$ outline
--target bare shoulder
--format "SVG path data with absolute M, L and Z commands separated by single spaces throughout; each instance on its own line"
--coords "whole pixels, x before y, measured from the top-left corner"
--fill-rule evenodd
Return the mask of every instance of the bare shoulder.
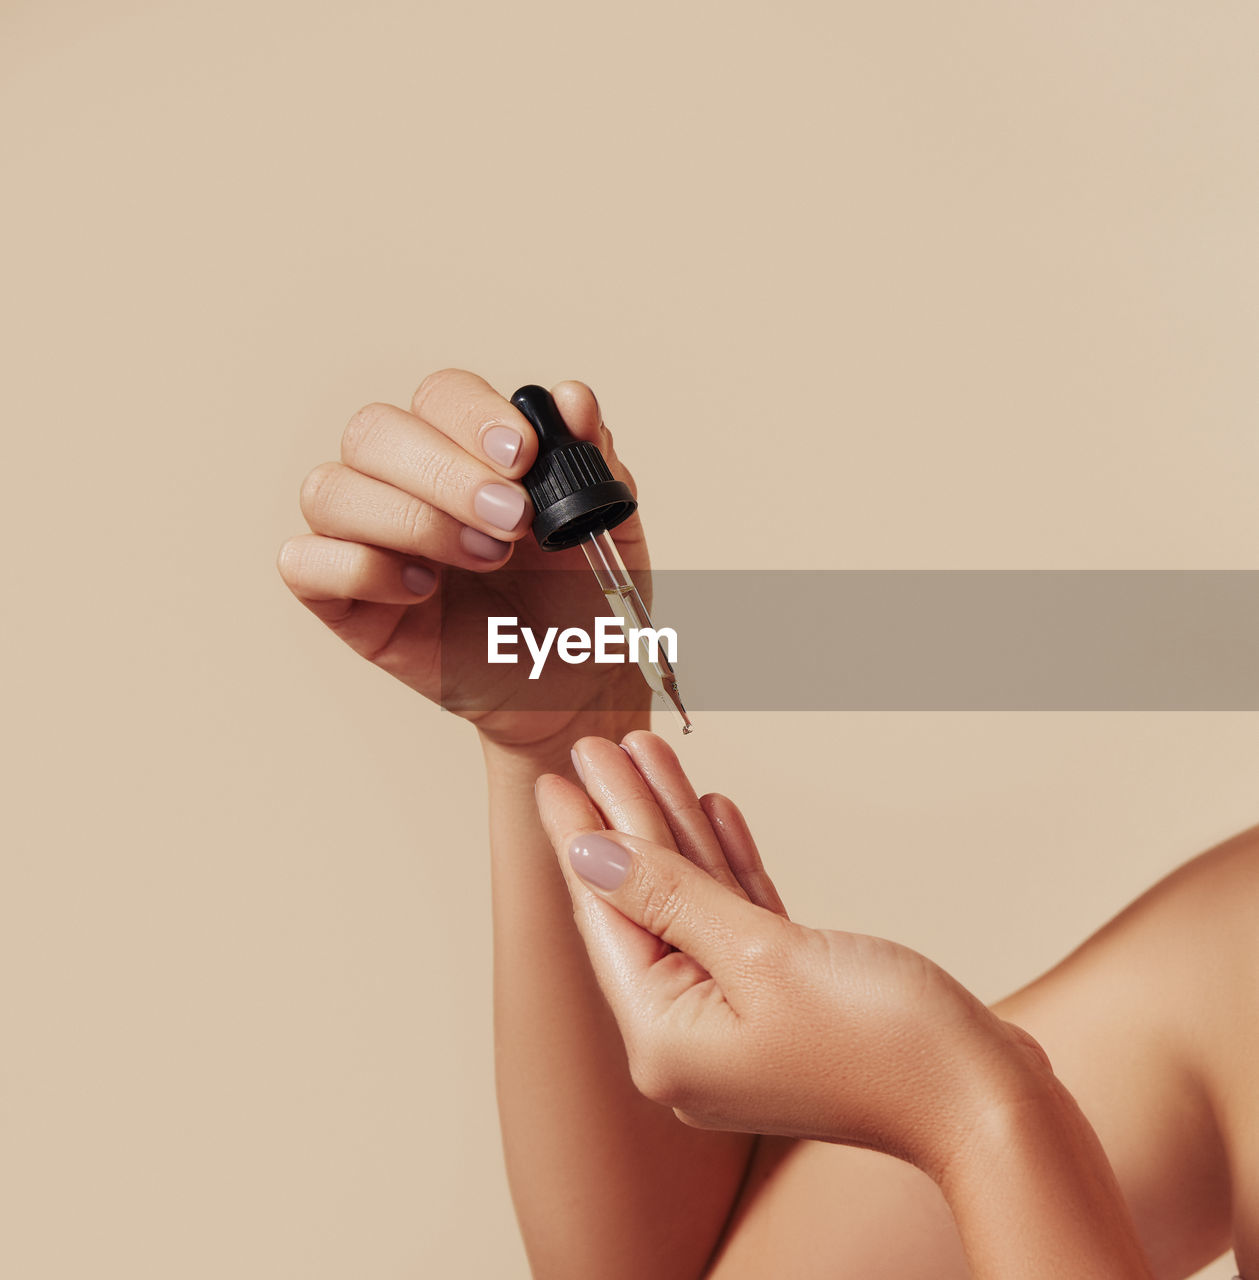
M 1034 1017 L 1060 1013 L 1078 1027 L 1098 1033 L 1109 1025 L 1111 1041 L 1123 1032 L 1144 1043 L 1161 1070 L 1182 1072 L 1187 1084 L 1202 1092 L 1225 1125 L 1236 1101 L 1231 1066 L 1259 1046 L 1259 831 L 1258 824 L 1197 855 L 1167 875 L 1099 929 L 1053 969 L 993 1008 L 1016 1023 L 1024 1010 Z M 1054 1024 L 1055 1039 L 1066 1029 Z
M 1152 891 L 1160 896 L 1151 906 L 1165 916 L 1171 945 L 1159 963 L 1176 1022 L 1169 1032 L 1207 1098 L 1221 1144 L 1232 1209 L 1231 1235 L 1241 1275 L 1259 1276 L 1259 829 L 1258 825 L 1217 846 L 1174 873 Z
M 1259 903 L 1259 823 L 1227 839 L 1195 857 L 1167 875 L 1089 939 L 1080 950 L 1106 943 L 1113 936 L 1126 934 L 1147 921 L 1159 932 L 1169 928 L 1195 937 L 1202 946 L 1249 947 L 1259 953 L 1259 941 L 1254 928 L 1254 912 Z
M 1248 1224 L 1232 1217 L 1237 1183 L 1259 1172 L 1259 1127 L 1254 1105 L 1255 1056 L 1259 1049 L 1259 829 L 1256 825 L 1186 861 L 1135 900 L 1050 971 L 993 1008 L 1036 1035 L 1097 1130 L 1126 1193 L 1143 1238 L 1160 1276 L 1187 1276 L 1236 1243 L 1241 1249 Z
M 1193 858 L 1148 890 L 1040 978 L 992 1007 L 1036 1036 L 1099 1134 L 1131 1206 L 1138 1228 L 1160 1278 L 1188 1277 L 1235 1243 L 1242 1274 L 1259 1274 L 1259 1211 L 1248 1222 L 1244 1205 L 1259 1202 L 1259 825 Z M 710 1275 L 713 1280 L 736 1280 L 769 1273 L 806 1277 L 848 1274 L 943 1280 L 968 1276 L 953 1223 L 938 1189 L 918 1171 L 877 1154 L 818 1143 L 762 1137 Z

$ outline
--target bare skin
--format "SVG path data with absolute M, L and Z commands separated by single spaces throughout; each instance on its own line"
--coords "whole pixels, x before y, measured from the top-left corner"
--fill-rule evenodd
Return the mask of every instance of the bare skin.
M 1201 970 L 1187 963 L 1196 938 L 1198 960 L 1210 966 L 1255 956 L 1250 924 L 1259 898 L 1259 828 L 1199 858 L 1148 894 L 1049 975 L 991 1010 L 1007 1031 L 1031 1031 L 1058 1069 L 1055 1075 L 1098 1122 L 1126 1200 L 1089 1225 L 1088 1212 L 1102 1207 L 1111 1164 L 1089 1157 L 1090 1138 L 1063 1112 L 1027 1141 L 1040 1176 L 1077 1141 L 1079 1160 L 1031 1188 L 1023 1205 L 1012 1188 L 1013 1171 L 998 1158 L 1012 1148 L 1008 1131 L 986 1154 L 973 1147 L 974 1207 L 991 1210 L 995 1220 L 978 1225 L 922 1152 L 900 1152 L 910 1164 L 837 1143 L 824 1124 L 835 1108 L 828 1090 L 808 1103 L 813 1141 L 775 1133 L 761 1139 L 725 1238 L 706 1276 L 753 1277 L 773 1270 L 792 1275 L 950 1276 L 1027 1275 L 1189 1275 L 1229 1246 L 1230 1231 L 1227 1165 L 1200 1069 L 1233 1061 L 1222 1088 L 1241 1098 L 1254 1071 L 1218 1048 L 1246 1004 L 1205 1004 Z M 853 1000 L 834 998 L 829 965 L 805 989 L 833 996 L 801 1017 L 792 1042 L 801 1055 L 789 1072 L 794 1099 L 807 1098 L 811 1074 L 828 1081 L 836 1061 L 861 1064 L 859 1030 L 836 1034 L 827 1021 Z M 587 739 L 577 746 L 591 798 L 610 827 L 645 829 L 644 813 L 606 799 L 638 791 L 623 754 Z M 670 749 L 651 734 L 635 733 L 624 742 L 665 811 L 695 812 L 693 796 Z M 858 970 L 863 986 L 879 981 L 879 1007 L 861 1013 L 875 1050 L 898 1043 L 891 1011 L 905 1006 L 874 955 L 865 954 Z M 587 821 L 557 778 L 539 783 L 539 804 L 559 850 L 565 827 Z M 771 907 L 772 887 L 754 852 L 729 859 L 753 899 Z M 958 1053 L 990 1098 L 1006 1087 L 986 1068 L 983 1035 Z M 958 994 L 946 985 L 941 999 L 914 1005 L 914 1035 L 920 1048 L 934 1013 L 956 1011 Z M 800 1009 L 799 992 L 777 999 L 775 971 L 760 958 L 756 982 L 773 1007 Z M 917 1135 L 948 1119 L 955 1090 L 931 1096 L 930 1115 L 913 1117 Z M 865 1102 L 894 1080 L 895 1064 L 876 1055 L 872 1078 L 856 1091 Z M 930 1079 L 906 1090 L 882 1113 L 903 1118 L 935 1086 Z M 1060 1204 L 1038 1249 L 1027 1245 L 1036 1214 L 1055 1199 Z M 729 826 L 734 806 L 720 797 L 704 796 L 698 806 Z M 687 1061 L 703 1064 L 702 1041 L 690 1026 Z M 1133 1230 L 1142 1255 L 1107 1256 L 1105 1249 L 1130 1243 Z M 1204 927 L 1221 930 L 1215 956 L 1203 951 Z M 754 1065 L 739 1072 L 741 1090 L 757 1087 Z M 870 1144 L 888 1152 L 905 1143 L 892 1135 Z M 1150 997 L 1161 983 L 1171 998 L 1163 1010 Z M 769 1125 L 749 1115 L 732 1119 L 766 1133 Z M 666 816 L 678 848 L 687 851 L 676 820 Z M 1032 1081 L 1045 1059 L 1031 1052 Z M 622 1028 L 632 1052 L 639 1029 Z M 1068 1229 L 1084 1232 L 1072 1254 Z M 1087 1190 L 1072 1209 L 1063 1198 Z M 902 949 L 871 939 L 894 956 Z M 1217 1029 L 1199 1043 L 1208 1021 Z M 598 938 L 589 940 L 598 967 Z
M 498 1096 L 509 1182 L 534 1274 L 541 1277 L 877 1277 L 1101 1276 L 1137 1280 L 1187 1276 L 1234 1243 L 1243 1275 L 1259 1276 L 1259 1084 L 1254 1010 L 1259 1002 L 1259 827 L 1201 856 L 1159 884 L 1044 977 L 988 1010 L 925 959 L 876 939 L 854 951 L 850 936 L 792 925 L 733 805 L 717 796 L 698 800 L 666 747 L 647 733 L 646 690 L 632 667 L 621 684 L 590 680 L 574 667 L 573 712 L 520 713 L 497 708 L 494 688 L 447 690 L 447 706 L 477 725 L 489 778 Z M 356 651 L 434 701 L 439 695 L 439 611 L 462 585 L 445 636 L 483 640 L 486 614 L 503 610 L 492 574 L 506 562 L 571 568 L 575 552 L 543 557 L 528 534 L 530 510 L 519 481 L 535 455 L 531 428 L 505 398 L 473 373 L 448 369 L 423 381 L 409 408 L 369 404 L 347 426 L 341 460 L 315 469 L 301 491 L 310 531 L 281 548 L 280 573 L 297 596 Z M 723 969 L 736 1005 L 764 989 L 713 952 L 714 937 L 689 933 L 662 944 L 640 902 L 591 889 L 565 861 L 570 836 L 605 829 L 640 869 L 694 867 L 680 918 L 708 918 L 735 953 L 761 930 L 845 961 L 826 973 L 861 969 L 885 998 L 798 1059 L 792 1083 L 755 1054 L 731 1055 L 721 1022 L 702 1023 L 711 1053 L 670 1054 L 626 1012 L 633 1006 L 606 960 L 616 937 L 660 948 L 674 980 L 715 981 L 689 946 Z M 865 1083 L 850 1095 L 808 1064 L 831 1061 L 898 1008 L 917 1027 L 936 1026 L 948 1081 L 902 1069 L 912 1056 L 880 1062 L 886 1037 L 869 1037 Z M 616 475 L 630 484 L 589 387 L 570 381 L 552 389 L 574 433 L 599 444 Z M 815 999 L 812 1016 L 774 1026 L 779 1043 L 807 1045 L 838 1004 L 818 972 L 795 990 Z M 644 586 L 647 549 L 636 517 L 615 532 L 624 560 Z M 579 788 L 568 750 L 577 742 L 587 786 Z M 686 1063 L 727 1064 L 691 1079 Z M 899 965 L 916 980 L 887 984 Z

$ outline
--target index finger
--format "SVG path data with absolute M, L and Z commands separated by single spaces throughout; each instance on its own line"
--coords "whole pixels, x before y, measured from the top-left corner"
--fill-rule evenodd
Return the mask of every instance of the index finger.
M 647 730 L 630 732 L 622 741 L 622 747 L 637 767 L 638 772 L 665 818 L 677 849 L 715 878 L 737 893 L 749 896 L 727 859 L 718 834 L 674 751 L 661 737 Z
M 646 972 L 672 947 L 593 894 L 579 893 L 574 895 L 574 919 L 588 948 L 597 977 L 606 991 L 615 992 L 618 985 L 617 970 L 631 975 Z M 598 829 L 603 821 L 601 816 L 586 794 L 568 780 L 552 774 L 542 774 L 535 784 L 535 803 L 545 832 L 558 856 L 576 833 Z M 566 883 L 572 874 L 562 870 Z
M 599 809 L 607 826 L 671 847 L 675 847 L 667 818 L 626 750 L 603 738 L 588 736 L 578 740 L 572 748 L 572 757 L 580 779 L 590 798 Z
M 537 457 L 537 440 L 533 429 L 523 414 L 484 379 L 468 370 L 444 369 L 428 375 L 417 388 L 411 400 L 411 412 L 447 436 L 473 455 L 485 460 L 505 478 L 520 479 L 530 468 Z

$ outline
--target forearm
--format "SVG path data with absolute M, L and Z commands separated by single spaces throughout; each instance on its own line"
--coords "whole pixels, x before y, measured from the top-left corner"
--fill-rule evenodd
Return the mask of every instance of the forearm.
M 719 1236 L 748 1164 L 754 1139 L 750 1135 L 692 1129 L 637 1091 L 630 1077 L 623 1040 L 597 983 L 573 919 L 571 899 L 535 810 L 532 784 L 541 772 L 571 773 L 567 742 L 550 753 L 485 747 L 490 806 L 494 948 L 494 1010 L 497 1092 L 508 1178 L 528 1255 L 538 1280 L 563 1280 L 567 1277 L 697 1280 Z M 645 714 L 615 725 L 581 730 L 618 736 L 647 723 Z
M 957 1223 L 974 1280 L 1154 1280 L 1115 1175 L 1094 1130 L 1064 1086 L 1047 1070 L 1034 1072 L 1018 1100 L 985 1110 L 968 1139 L 936 1176 Z

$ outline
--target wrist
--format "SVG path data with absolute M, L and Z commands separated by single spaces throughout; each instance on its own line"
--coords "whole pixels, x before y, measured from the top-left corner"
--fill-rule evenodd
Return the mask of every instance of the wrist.
M 973 1114 L 970 1130 L 943 1162 L 927 1171 L 939 1185 L 959 1229 L 973 1275 L 979 1280 L 1068 1275 L 1086 1280 L 1152 1280 L 1152 1274 L 1126 1200 L 1098 1136 L 1071 1093 L 1055 1075 L 1042 1051 L 1014 1044 L 1013 1071 L 990 1101 Z
M 1009 1049 L 998 1070 L 991 1072 L 959 1111 L 948 1142 L 937 1147 L 922 1166 L 951 1201 L 988 1175 L 996 1158 L 1004 1158 L 1025 1149 L 1072 1117 L 1074 1102 L 1048 1066 L 1030 1062 L 1015 1049 Z
M 1043 1049 L 1028 1032 L 991 1014 L 977 1039 L 975 1025 L 969 1026 L 966 1041 L 941 1054 L 938 1060 L 954 1068 L 943 1072 L 933 1108 L 936 1123 L 925 1124 L 909 1158 L 943 1188 L 952 1177 L 984 1160 L 989 1149 L 1016 1135 L 1012 1132 L 1026 1117 L 1048 1117 L 1068 1098 Z
M 1068 1163 L 1111 1171 L 1095 1131 L 1070 1092 L 1054 1072 L 1045 1051 L 1027 1031 L 998 1018 L 998 1035 L 965 1097 L 955 1109 L 949 1140 L 935 1144 L 930 1159 L 920 1165 L 942 1189 L 950 1204 L 998 1185 L 1004 1177 L 1046 1161 L 1047 1151 Z

